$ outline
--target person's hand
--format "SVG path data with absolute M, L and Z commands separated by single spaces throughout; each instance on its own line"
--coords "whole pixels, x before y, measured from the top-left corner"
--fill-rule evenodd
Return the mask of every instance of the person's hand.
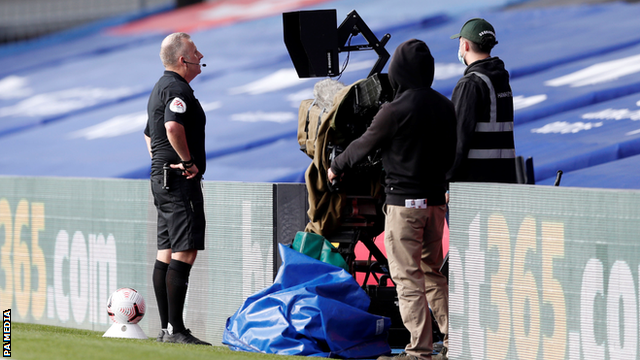
M 450 200 L 450 196 L 449 191 L 446 191 L 445 196 L 446 204 L 448 204 Z
M 333 173 L 333 172 L 330 167 L 327 172 L 327 176 L 329 181 L 329 183 L 333 183 L 333 180 L 337 178 L 337 175 Z
M 182 175 L 187 177 L 185 178 L 190 179 L 191 179 L 195 177 L 198 174 L 199 170 L 195 164 L 194 164 L 190 167 L 187 169 L 185 169 L 182 163 L 178 163 L 180 164 L 171 164 L 170 167 L 174 169 L 177 169 L 182 170 Z

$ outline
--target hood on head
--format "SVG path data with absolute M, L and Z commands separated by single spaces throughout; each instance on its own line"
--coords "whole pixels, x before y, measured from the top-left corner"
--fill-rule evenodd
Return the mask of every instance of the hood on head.
M 434 76 L 434 60 L 427 45 L 422 40 L 412 39 L 401 43 L 395 50 L 390 63 L 388 73 L 390 82 L 397 96 L 408 89 L 425 88 L 430 88 L 433 82 Z

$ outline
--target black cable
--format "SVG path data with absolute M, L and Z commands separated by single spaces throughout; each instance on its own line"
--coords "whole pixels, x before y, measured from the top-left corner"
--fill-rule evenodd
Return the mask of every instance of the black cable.
M 340 79 L 346 68 L 349 62 L 350 54 L 351 51 L 347 51 L 347 56 L 343 64 L 343 66 L 336 80 L 340 80 Z M 353 38 L 353 34 L 351 34 L 348 39 L 347 46 L 348 47 L 350 47 L 352 38 Z

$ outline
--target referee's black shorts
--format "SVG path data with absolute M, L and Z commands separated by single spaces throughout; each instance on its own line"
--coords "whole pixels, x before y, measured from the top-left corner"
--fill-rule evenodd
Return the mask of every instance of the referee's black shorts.
M 163 189 L 163 175 L 151 175 L 151 188 L 158 214 L 157 223 L 157 246 L 158 250 L 170 249 L 174 252 L 190 250 L 204 250 L 205 228 L 206 223 L 202 190 L 200 179 L 189 179 L 177 173 L 172 173 L 169 182 L 169 190 Z

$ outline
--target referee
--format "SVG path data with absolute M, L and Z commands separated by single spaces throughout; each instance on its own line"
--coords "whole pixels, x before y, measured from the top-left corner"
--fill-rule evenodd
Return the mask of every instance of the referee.
M 211 344 L 198 339 L 186 328 L 182 317 L 190 272 L 199 250 L 204 250 L 205 220 L 201 180 L 206 168 L 205 141 L 205 113 L 195 96 L 189 84 L 201 71 L 200 61 L 203 57 L 187 33 L 173 33 L 162 41 L 160 54 L 165 70 L 153 89 L 148 102 L 148 121 L 144 132 L 147 145 L 152 160 L 151 173 L 151 189 L 157 211 L 157 257 L 153 272 L 153 283 L 159 311 L 162 329 L 156 339 L 161 342 L 207 345 Z

